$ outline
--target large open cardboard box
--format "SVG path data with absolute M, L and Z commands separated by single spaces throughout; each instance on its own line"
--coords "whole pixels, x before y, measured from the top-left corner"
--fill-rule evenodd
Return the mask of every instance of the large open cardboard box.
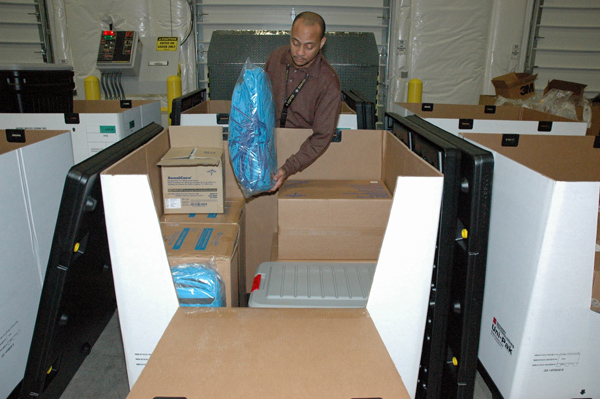
M 416 114 L 431 123 L 449 132 L 457 135 L 463 133 L 494 133 L 564 135 L 582 136 L 586 134 L 587 123 L 572 120 L 562 117 L 526 108 L 510 106 L 469 105 L 457 104 L 395 103 L 392 110 L 402 116 Z
M 0 134 L 0 168 L 2 175 L 0 182 L 0 247 L 2 255 L 0 263 L 0 347 L 0 397 L 7 397 L 23 377 L 30 347 L 43 283 L 49 256 L 66 174 L 73 165 L 71 135 L 66 131 L 32 131 L 16 132 L 16 142 L 7 140 L 11 135 L 2 130 Z
M 478 134 L 464 134 L 465 138 L 493 152 L 495 161 L 485 287 L 479 353 L 479 360 L 505 399 L 516 398 L 550 398 L 600 397 L 599 371 L 600 367 L 600 315 L 590 309 L 592 294 L 600 186 L 600 150 L 594 146 L 595 137 L 520 136 L 517 146 L 502 146 L 502 135 Z
M 378 265 L 369 300 L 367 323 L 374 323 L 393 361 L 410 392 L 415 390 L 428 302 L 440 209 L 443 175 L 415 154 L 389 132 L 345 130 L 339 142 L 335 143 L 310 167 L 289 179 L 328 180 L 354 179 L 383 181 L 391 193 L 395 193 L 378 261 Z M 178 307 L 176 295 L 160 230 L 161 207 L 160 190 L 160 174 L 156 163 L 170 147 L 166 131 L 104 172 L 101 177 L 112 263 L 130 386 L 133 386 Z M 246 200 L 246 261 L 249 284 L 259 263 L 270 260 L 272 240 L 277 228 L 277 194 L 260 196 Z M 277 157 L 284 160 L 299 148 L 312 131 L 293 129 L 276 129 Z M 233 175 L 230 163 L 226 161 L 226 192 L 232 197 L 243 198 Z M 175 126 L 169 129 L 193 129 L 199 133 L 212 127 Z M 268 318 L 268 314 L 255 313 L 259 319 Z M 192 320 L 202 330 L 202 319 Z M 224 347 L 238 344 L 223 340 Z M 283 337 L 292 331 L 286 329 Z M 240 314 L 251 309 L 239 310 Z
M 194 126 L 223 126 L 226 131 L 228 130 L 229 115 L 231 108 L 231 101 L 227 100 L 207 100 L 191 108 L 186 110 L 181 113 L 181 125 Z M 357 117 L 356 112 L 349 107 L 346 103 L 342 102 L 337 128 L 340 129 L 357 129 Z
M 122 102 L 118 100 L 73 100 L 73 113 L 69 114 L 55 113 L 28 113 L 0 114 L 0 128 L 36 129 L 63 130 L 71 131 L 74 162 L 78 163 L 84 160 L 130 134 L 153 122 L 161 125 L 161 118 L 160 101 L 142 100 L 128 100 Z

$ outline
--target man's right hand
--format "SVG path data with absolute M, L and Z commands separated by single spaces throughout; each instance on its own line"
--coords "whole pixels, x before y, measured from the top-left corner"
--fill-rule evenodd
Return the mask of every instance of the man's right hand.
M 274 192 L 278 190 L 283 184 L 287 177 L 287 175 L 283 168 L 279 168 L 273 178 L 276 182 L 274 186 L 269 192 Z

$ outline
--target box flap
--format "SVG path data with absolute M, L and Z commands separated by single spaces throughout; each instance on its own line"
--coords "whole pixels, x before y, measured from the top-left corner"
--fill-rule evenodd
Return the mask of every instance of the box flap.
M 429 298 L 438 227 L 442 193 L 443 177 L 439 175 L 430 177 L 398 176 L 395 185 L 394 197 L 389 219 L 378 260 L 367 308 L 410 394 L 413 398 L 416 390 Z M 402 194 L 418 192 L 417 196 Z
M 600 149 L 594 147 L 595 137 L 589 136 L 557 136 L 535 135 L 519 135 L 517 146 L 503 146 L 503 135 L 495 134 L 464 133 L 463 136 L 479 145 L 502 154 L 519 163 L 557 181 L 600 181 Z M 547 161 L 552 158 L 552 162 Z
M 157 165 L 164 166 L 217 166 L 220 164 L 223 153 L 222 149 L 216 148 L 179 147 L 174 147 L 169 150 Z
M 220 126 L 169 126 L 169 135 L 171 147 L 194 147 L 217 148 L 223 148 L 223 128 Z
M 492 79 L 492 83 L 495 87 L 500 88 L 508 88 L 521 85 L 535 81 L 537 77 L 537 73 L 533 75 L 529 73 L 518 73 L 512 72 L 507 74 L 496 77 Z
M 192 311 L 179 308 L 140 377 L 129 394 L 128 399 L 152 398 L 157 396 L 195 398 L 221 397 L 255 399 L 356 398 L 384 398 L 407 399 L 409 395 L 365 309 L 284 309 L 216 308 Z

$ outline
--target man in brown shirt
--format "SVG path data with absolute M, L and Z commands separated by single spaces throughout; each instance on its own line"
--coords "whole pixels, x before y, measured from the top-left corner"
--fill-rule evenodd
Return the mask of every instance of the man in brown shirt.
M 302 144 L 298 152 L 286 160 L 275 176 L 276 184 L 271 191 L 276 191 L 283 183 L 287 177 L 307 167 L 325 151 L 334 135 L 341 104 L 341 87 L 339 78 L 336 72 L 326 60 L 320 51 L 325 43 L 325 22 L 317 13 L 303 12 L 295 17 L 290 34 L 290 45 L 282 46 L 271 53 L 264 67 L 271 81 L 276 114 L 276 126 L 290 128 L 308 128 L 313 130 L 313 134 Z

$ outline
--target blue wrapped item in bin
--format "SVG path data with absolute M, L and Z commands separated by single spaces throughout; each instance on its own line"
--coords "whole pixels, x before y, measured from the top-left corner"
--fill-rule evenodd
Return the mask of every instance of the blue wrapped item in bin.
M 265 70 L 247 61 L 234 88 L 230 113 L 229 138 L 228 142 L 231 161 L 234 173 L 246 198 L 268 191 L 275 186 L 274 176 L 277 170 L 277 163 L 274 132 L 275 124 L 275 114 L 271 84 Z
M 216 268 L 207 263 L 189 263 L 175 266 L 171 268 L 172 274 L 180 306 L 193 307 L 223 307 L 226 305 L 224 284 Z

